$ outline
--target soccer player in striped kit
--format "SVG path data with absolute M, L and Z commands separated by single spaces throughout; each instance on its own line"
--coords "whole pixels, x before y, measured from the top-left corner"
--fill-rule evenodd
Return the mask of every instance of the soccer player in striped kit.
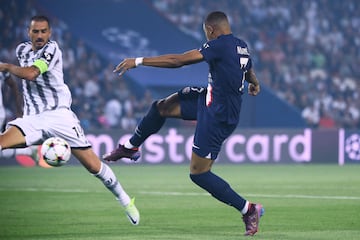
M 87 139 L 77 117 L 71 110 L 71 104 L 72 100 L 70 91 L 63 78 L 63 67 L 62 52 L 58 45 L 55 41 L 50 40 L 51 34 L 51 30 L 49 19 L 45 16 L 32 16 L 28 31 L 29 41 L 19 44 L 16 50 L 16 55 L 19 61 L 20 66 L 7 63 L 0 64 L 0 72 L 8 72 L 22 79 L 23 93 L 24 100 L 23 117 L 9 122 L 6 131 L 0 135 L 0 150 L 10 148 L 23 147 L 40 144 L 48 137 L 57 136 L 65 139 L 71 146 L 72 153 L 89 172 L 95 176 L 114 194 L 116 198 L 123 207 L 128 218 L 132 224 L 137 225 L 140 219 L 140 216 L 134 202 L 124 190 L 111 168 L 100 160 L 93 151 L 90 144 Z
M 104 160 L 113 161 L 122 158 L 129 158 L 136 161 L 140 156 L 138 148 L 150 135 L 157 132 L 163 125 L 167 118 L 180 118 L 186 120 L 197 120 L 190 166 L 190 177 L 193 182 L 207 191 L 218 200 L 235 208 L 242 214 L 246 230 L 244 235 L 254 235 L 258 230 L 259 221 L 264 211 L 261 204 L 251 203 L 236 193 L 228 183 L 211 171 L 211 167 L 219 152 L 223 142 L 234 130 L 238 124 L 244 88 L 244 81 L 248 82 L 248 93 L 255 96 L 260 92 L 260 86 L 254 72 L 247 44 L 232 34 L 228 19 L 225 13 L 216 11 L 209 14 L 203 25 L 204 32 L 208 41 L 199 49 L 188 51 L 182 54 L 170 54 L 153 57 L 142 57 L 125 59 L 113 70 L 121 75 L 127 70 L 141 65 L 166 68 L 175 68 L 206 61 L 209 66 L 208 88 L 188 87 L 163 99 L 154 102 L 152 106 L 137 127 L 132 137 L 126 142 L 110 153 L 103 155 Z

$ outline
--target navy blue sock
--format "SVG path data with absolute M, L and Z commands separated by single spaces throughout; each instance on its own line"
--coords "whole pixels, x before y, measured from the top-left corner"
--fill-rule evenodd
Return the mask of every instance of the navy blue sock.
M 210 171 L 204 173 L 198 174 L 190 174 L 190 177 L 193 182 L 208 192 L 214 197 L 220 201 L 231 206 L 232 206 L 241 212 L 245 205 L 246 204 L 246 200 L 240 196 L 232 189 L 228 183 L 221 178 L 214 174 Z
M 159 131 L 164 124 L 166 119 L 165 117 L 161 117 L 156 105 L 158 103 L 155 101 L 150 108 L 148 112 L 143 118 L 138 125 L 133 135 L 129 140 L 132 145 L 136 146 L 140 146 L 150 135 L 155 133 Z

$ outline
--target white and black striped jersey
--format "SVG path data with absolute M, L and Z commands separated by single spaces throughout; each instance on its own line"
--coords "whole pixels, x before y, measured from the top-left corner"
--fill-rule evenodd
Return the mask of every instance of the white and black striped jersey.
M 5 108 L 3 104 L 3 101 L 2 88 L 4 84 L 6 79 L 9 77 L 10 77 L 10 73 L 6 72 L 0 72 L 0 118 L 5 118 Z M 0 128 L 2 123 L 3 122 L 0 122 Z
M 23 79 L 22 84 L 24 100 L 24 115 L 29 115 L 38 114 L 48 110 L 52 110 L 60 108 L 70 108 L 71 102 L 72 102 L 71 93 L 68 87 L 64 82 L 63 73 L 63 64 L 62 53 L 58 45 L 55 41 L 50 41 L 42 48 L 38 50 L 32 50 L 32 45 L 30 41 L 18 45 L 16 49 L 16 53 L 20 66 L 25 67 L 32 66 L 35 61 L 39 59 L 45 62 L 48 67 L 47 71 L 38 76 L 35 81 L 31 81 Z

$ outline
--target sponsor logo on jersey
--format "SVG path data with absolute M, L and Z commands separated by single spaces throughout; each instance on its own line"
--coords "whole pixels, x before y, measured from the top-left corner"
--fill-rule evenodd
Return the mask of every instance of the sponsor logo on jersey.
M 243 55 L 249 55 L 248 49 L 246 48 L 242 48 L 244 47 L 237 46 L 237 53 Z

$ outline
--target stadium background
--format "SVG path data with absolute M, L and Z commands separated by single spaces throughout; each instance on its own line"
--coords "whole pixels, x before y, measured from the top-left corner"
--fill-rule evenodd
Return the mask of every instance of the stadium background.
M 229 15 L 234 34 L 243 38 L 249 43 L 258 77 L 262 84 L 262 92 L 258 97 L 252 98 L 245 95 L 240 124 L 233 137 L 226 142 L 218 161 L 229 163 L 360 163 L 360 96 L 359 78 L 360 50 L 360 5 L 358 1 L 249 1 L 216 1 L 116 0 L 96 1 L 92 0 L 56 1 L 34 0 L 1 0 L 0 24 L 1 38 L 0 61 L 16 63 L 14 51 L 17 44 L 27 39 L 26 30 L 29 18 L 35 14 L 45 14 L 51 18 L 53 30 L 53 39 L 57 40 L 63 50 L 65 79 L 73 94 L 73 109 L 79 116 L 83 126 L 99 155 L 110 150 L 129 133 L 154 99 L 162 97 L 187 85 L 206 85 L 207 74 L 206 63 L 174 70 L 142 68 L 130 72 L 121 79 L 112 73 L 113 68 L 123 57 L 146 56 L 174 52 L 179 52 L 198 47 L 205 41 L 201 31 L 201 23 L 206 13 L 212 10 L 223 10 Z M 183 163 L 188 161 L 191 135 L 195 123 L 170 120 L 163 131 L 151 138 L 142 149 L 143 156 L 141 161 L 147 163 Z M 4 90 L 4 95 L 9 120 L 13 118 L 11 96 Z M 17 163 L 11 159 L 5 159 L 1 164 L 9 165 Z

